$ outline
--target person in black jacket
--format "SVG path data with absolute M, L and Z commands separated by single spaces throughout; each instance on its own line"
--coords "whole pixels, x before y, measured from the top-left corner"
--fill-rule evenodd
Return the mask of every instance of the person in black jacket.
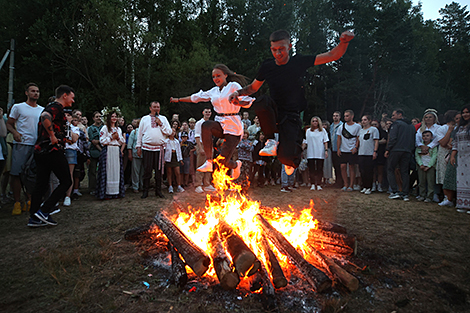
M 387 172 L 388 181 L 392 191 L 389 197 L 391 199 L 398 199 L 402 198 L 405 201 L 409 201 L 409 192 L 410 186 L 409 182 L 411 157 L 415 147 L 414 141 L 415 137 L 415 128 L 409 121 L 405 121 L 403 116 L 404 112 L 400 109 L 395 109 L 392 114 L 392 118 L 394 121 L 389 130 L 388 137 L 388 141 L 385 155 L 388 159 Z M 400 170 L 402 182 L 402 192 L 398 194 L 398 187 L 395 175 L 395 168 L 398 166 Z

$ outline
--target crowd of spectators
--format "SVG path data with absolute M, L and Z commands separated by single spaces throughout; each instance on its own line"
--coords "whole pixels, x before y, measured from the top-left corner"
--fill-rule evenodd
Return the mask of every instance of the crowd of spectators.
M 0 124 L 0 170 L 3 174 L 2 183 L 2 201 L 14 201 L 12 215 L 18 215 L 31 210 L 29 226 L 56 225 L 50 216 L 60 211 L 59 205 L 68 206 L 81 197 L 85 189 L 79 185 L 88 177 L 88 193 L 100 199 L 124 198 L 126 190 L 142 194 L 141 198 L 148 198 L 150 189 L 154 188 L 156 197 L 165 198 L 164 192 L 210 192 L 215 190 L 211 183 L 211 173 L 196 171 L 208 158 L 202 140 L 202 125 L 211 119 L 212 109 L 204 107 L 201 116 L 179 121 L 179 114 L 174 114 L 171 120 L 160 114 L 160 103 L 154 100 L 149 107 L 150 113 L 127 124 L 118 107 L 105 108 L 90 115 L 93 123 L 88 126 L 88 118 L 79 110 L 71 110 L 73 90 L 65 88 L 60 99 L 52 97 L 45 108 L 37 104 L 40 94 L 38 85 L 31 83 L 25 87 L 26 102 L 13 105 Z M 428 203 L 437 203 L 441 206 L 456 207 L 458 212 L 470 213 L 470 174 L 466 161 L 470 152 L 470 106 L 465 106 L 461 111 L 451 110 L 440 116 L 435 109 L 427 109 L 421 118 L 406 119 L 404 110 L 397 109 L 376 119 L 368 114 L 356 118 L 352 110 L 333 112 L 331 124 L 317 116 L 312 117 L 309 125 L 304 128 L 303 152 L 300 164 L 290 176 L 276 157 L 259 155 L 267 141 L 256 115 L 251 121 L 249 111 L 241 111 L 243 134 L 231 159 L 241 163 L 240 175 L 237 180 L 244 190 L 280 185 L 280 192 L 288 192 L 307 187 L 312 192 L 321 192 L 326 187 L 340 189 L 345 192 L 360 192 L 367 196 L 373 193 L 389 193 L 388 199 L 408 201 L 412 198 Z M 41 163 L 46 153 L 57 153 L 63 154 L 68 170 L 59 172 L 52 166 L 42 169 L 47 177 L 36 179 L 43 183 L 39 191 L 28 183 L 33 161 Z M 214 137 L 212 157 L 216 157 L 225 139 Z M 54 190 L 60 188 L 65 193 L 59 196 Z M 150 183 L 155 174 L 154 184 Z

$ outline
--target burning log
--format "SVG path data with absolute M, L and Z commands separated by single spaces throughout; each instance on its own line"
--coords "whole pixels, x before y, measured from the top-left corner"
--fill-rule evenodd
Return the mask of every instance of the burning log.
M 209 242 L 211 246 L 211 256 L 216 273 L 221 286 L 223 288 L 226 290 L 234 289 L 239 284 L 240 280 L 238 274 L 233 271 L 231 266 L 231 262 L 226 254 L 224 249 L 220 238 L 217 231 L 213 231 Z
M 242 238 L 234 231 L 232 227 L 225 222 L 220 220 L 218 227 L 219 236 L 224 240 L 228 251 L 231 256 L 233 263 L 238 274 L 243 277 L 249 270 L 248 276 L 252 275 L 259 269 L 260 263 L 257 259 L 255 255 L 250 249 L 244 242 Z
M 335 252 L 341 254 L 350 255 L 356 252 L 357 247 L 356 238 L 347 234 L 328 231 L 317 229 L 312 229 L 309 233 L 308 239 L 308 243 L 315 247 L 316 249 L 321 250 L 323 249 Z
M 262 284 L 262 303 L 265 310 L 271 311 L 277 306 L 276 303 L 275 292 L 274 287 L 267 272 L 265 267 L 261 264 L 260 268 L 258 272 L 261 278 Z
M 179 254 L 175 247 L 170 243 L 168 243 L 168 245 L 171 255 L 171 262 L 172 273 L 170 278 L 170 282 L 171 281 L 176 284 L 179 288 L 181 288 L 185 286 L 188 280 L 185 264 L 181 259 Z
M 347 232 L 346 228 L 338 224 L 325 221 L 318 221 L 318 222 L 317 226 L 319 230 L 344 234 L 347 234 Z
M 330 287 L 331 287 L 331 280 L 321 271 L 306 261 L 288 241 L 284 236 L 273 227 L 258 213 L 256 216 L 264 232 L 269 239 L 276 247 L 280 251 L 286 255 L 290 260 L 299 270 L 305 278 L 313 287 L 316 291 L 321 292 Z
M 208 255 L 188 238 L 163 212 L 158 212 L 154 218 L 154 220 L 157 225 L 167 237 L 171 243 L 183 257 L 187 265 L 193 270 L 196 275 L 201 276 L 206 272 L 210 264 L 210 259 Z
M 313 262 L 316 266 L 324 269 L 328 272 L 328 276 L 334 281 L 338 281 L 351 291 L 357 290 L 359 283 L 356 277 L 355 277 L 338 265 L 333 260 L 311 246 L 308 246 L 306 252 L 309 256 L 309 257 L 313 258 Z
M 260 246 L 265 256 L 267 268 L 271 274 L 273 281 L 272 281 L 275 288 L 278 289 L 286 286 L 288 282 L 277 259 L 268 242 L 264 235 L 261 240 Z

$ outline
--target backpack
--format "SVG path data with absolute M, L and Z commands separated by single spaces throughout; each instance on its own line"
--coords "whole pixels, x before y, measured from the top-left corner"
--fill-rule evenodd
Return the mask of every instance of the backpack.
M 33 191 L 35 186 L 37 169 L 36 168 L 36 163 L 34 159 L 34 153 L 31 153 L 31 154 L 27 161 L 23 164 L 21 173 L 20 174 L 20 179 L 24 189 L 26 193 L 31 194 L 32 194 Z

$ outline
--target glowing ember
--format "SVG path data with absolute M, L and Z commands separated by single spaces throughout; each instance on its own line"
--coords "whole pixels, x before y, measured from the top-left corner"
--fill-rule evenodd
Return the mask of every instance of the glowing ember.
M 277 208 L 262 209 L 259 202 L 251 200 L 241 193 L 241 186 L 234 183 L 230 177 L 226 174 L 228 170 L 216 159 L 217 168 L 213 174 L 213 183 L 218 193 L 218 197 L 207 196 L 207 204 L 204 210 L 198 210 L 188 207 L 189 214 L 184 212 L 179 212 L 178 218 L 174 222 L 191 240 L 209 255 L 211 254 L 209 240 L 211 232 L 215 230 L 221 219 L 232 227 L 255 254 L 262 263 L 267 264 L 264 255 L 259 249 L 260 245 L 261 229 L 255 217 L 259 213 L 263 215 L 295 248 L 304 254 L 309 251 L 307 241 L 309 230 L 317 228 L 318 221 L 311 214 L 313 207 L 313 200 L 310 204 L 310 208 L 305 209 L 299 214 L 294 213 L 292 207 L 290 212 L 285 212 Z M 290 268 L 286 257 L 271 246 L 283 268 Z M 215 270 L 211 266 L 206 274 L 215 277 Z

